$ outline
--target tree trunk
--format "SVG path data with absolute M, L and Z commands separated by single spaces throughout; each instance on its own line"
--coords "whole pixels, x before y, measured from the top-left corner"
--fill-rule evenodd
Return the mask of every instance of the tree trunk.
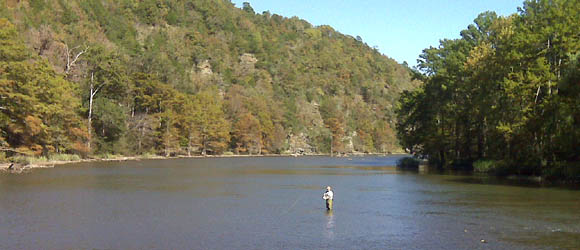
M 330 140 L 331 138 L 330 145 L 330 156 L 333 157 L 333 136 L 331 131 L 331 133 Z
M 483 158 L 484 154 L 483 151 L 484 153 L 484 126 L 485 128 L 484 122 L 486 121 L 484 121 L 480 123 L 477 134 L 478 134 L 477 137 L 477 158 L 479 159 Z M 482 120 L 481 118 L 480 120 Z
M 207 155 L 206 142 L 206 135 L 203 135 L 202 138 L 202 155 L 205 156 Z
M 191 148 L 192 148 L 191 146 L 192 138 L 190 134 L 188 137 L 188 143 L 187 152 L 189 157 L 191 157 Z
M 99 91 L 103 86 L 104 84 L 98 85 L 100 86 L 95 87 L 94 82 L 94 74 L 95 73 L 91 72 L 90 89 L 89 102 L 88 123 L 88 140 L 87 145 L 89 153 L 91 152 L 92 131 L 92 121 L 93 105 L 94 97 Z
M 262 151 L 262 141 L 263 140 L 259 139 L 258 144 L 258 155 L 261 155 Z
M 170 148 L 169 150 L 170 144 L 170 126 L 168 121 L 168 124 L 166 126 L 166 139 L 165 152 L 165 156 L 168 157 L 170 156 Z
M 96 93 L 94 90 L 94 74 L 92 73 L 91 72 L 90 89 L 89 102 L 88 121 L 88 140 L 87 145 L 89 154 L 91 151 L 92 129 L 92 114 L 93 100 L 94 96 Z
M 441 162 L 439 163 L 439 167 L 441 168 L 445 167 L 445 160 L 446 162 L 445 156 L 445 152 L 443 150 L 439 150 L 439 157 Z

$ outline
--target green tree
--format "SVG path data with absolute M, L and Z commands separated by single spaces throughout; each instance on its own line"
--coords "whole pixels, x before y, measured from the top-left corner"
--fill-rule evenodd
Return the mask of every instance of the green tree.
M 88 110 L 87 115 L 88 139 L 87 146 L 89 151 L 91 151 L 91 144 L 93 129 L 92 123 L 93 117 L 93 106 L 96 95 L 104 91 L 104 94 L 107 98 L 120 100 L 124 98 L 127 90 L 129 80 L 124 66 L 118 55 L 109 52 L 102 47 L 96 46 L 92 46 L 88 52 L 87 63 L 87 77 L 85 87 L 85 93 L 88 93 Z
M 251 6 L 249 2 L 243 2 L 243 6 L 242 9 L 246 12 L 251 14 L 255 14 L 255 12 L 253 8 Z
M 55 152 L 84 153 L 86 149 L 80 145 L 85 138 L 84 128 L 80 124 L 80 119 L 76 114 L 80 106 L 79 98 L 74 96 L 75 90 L 74 86 L 51 68 L 46 61 L 31 55 L 19 40 L 15 27 L 5 19 L 0 19 L 0 114 L 1 144 L 14 148 L 23 153 L 44 154 Z
M 192 110 L 190 110 L 193 114 L 193 121 L 194 127 L 199 138 L 202 150 L 202 155 L 206 155 L 209 150 L 213 154 L 220 154 L 224 152 L 229 144 L 230 138 L 229 132 L 230 130 L 230 123 L 225 118 L 221 102 L 216 96 L 215 92 L 209 91 L 205 91 L 197 94 L 194 98 Z
M 442 41 L 440 47 L 425 49 L 418 67 L 425 72 L 425 84 L 418 90 L 402 93 L 397 111 L 397 134 L 403 146 L 410 149 L 415 154 L 428 155 L 430 160 L 444 166 L 468 165 L 475 160 L 491 159 L 509 167 L 502 170 L 504 174 L 542 174 L 559 178 L 580 178 L 580 169 L 577 165 L 577 155 L 570 148 L 578 148 L 577 136 L 578 129 L 573 129 L 577 123 L 578 94 L 574 87 L 577 80 L 578 65 L 576 52 L 580 49 L 580 42 L 575 34 L 580 33 L 580 26 L 573 17 L 580 13 L 580 7 L 572 1 L 558 0 L 554 1 L 525 1 L 518 14 L 507 17 L 498 17 L 490 12 L 483 13 L 474 20 L 475 24 L 462 31 L 460 39 Z

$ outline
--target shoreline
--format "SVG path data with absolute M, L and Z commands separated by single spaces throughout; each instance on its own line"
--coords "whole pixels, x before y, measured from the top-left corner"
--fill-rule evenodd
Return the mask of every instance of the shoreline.
M 0 163 L 0 172 L 5 172 L 11 174 L 17 174 L 29 172 L 34 169 L 53 168 L 56 166 L 71 164 L 97 162 L 117 162 L 128 161 L 151 160 L 185 159 L 206 158 L 222 158 L 255 157 L 303 157 L 316 156 L 331 157 L 330 154 L 305 154 L 301 155 L 293 154 L 273 154 L 251 155 L 207 155 L 206 156 L 198 155 L 186 156 L 188 155 L 170 156 L 160 156 L 156 155 L 150 156 L 122 156 L 111 158 L 91 158 L 69 161 L 55 160 L 41 161 L 27 164 L 13 163 Z M 405 155 L 405 153 L 394 153 L 388 154 L 372 153 L 370 154 L 349 154 L 342 156 L 331 156 L 338 158 L 369 156 L 388 156 Z

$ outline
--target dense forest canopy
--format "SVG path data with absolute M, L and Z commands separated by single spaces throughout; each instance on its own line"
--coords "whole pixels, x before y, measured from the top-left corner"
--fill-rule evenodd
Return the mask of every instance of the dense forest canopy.
M 227 0 L 69 0 L 0 0 L 0 140 L 3 156 L 15 154 L 49 155 L 55 153 L 71 153 L 86 156 L 97 154 L 161 154 L 166 155 L 239 153 L 254 154 L 306 151 L 319 153 L 338 152 L 387 152 L 399 148 L 394 131 L 395 123 L 394 104 L 401 92 L 418 86 L 420 81 L 412 80 L 411 70 L 366 45 L 361 39 L 342 34 L 327 26 L 316 27 L 296 17 L 289 18 L 267 12 L 256 14 L 248 2 L 240 9 Z
M 397 134 L 402 145 L 417 155 L 427 157 L 432 163 L 442 167 L 457 168 L 474 166 L 477 170 L 499 174 L 524 174 L 545 175 L 557 178 L 580 178 L 580 5 L 577 0 L 527 0 L 516 14 L 504 18 L 492 12 L 481 13 L 461 34 L 460 39 L 442 40 L 439 46 L 425 49 L 420 57 L 418 67 L 424 74 L 424 84 L 419 88 L 403 92 L 397 110 Z

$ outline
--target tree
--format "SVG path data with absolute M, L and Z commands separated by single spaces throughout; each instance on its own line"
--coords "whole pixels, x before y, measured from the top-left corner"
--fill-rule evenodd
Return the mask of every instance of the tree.
M 102 91 L 111 98 L 122 98 L 126 91 L 128 80 L 123 64 L 118 55 L 107 51 L 102 47 L 95 46 L 90 48 L 88 55 L 88 64 L 87 73 L 89 78 L 87 79 L 88 103 L 87 128 L 88 126 L 88 139 L 87 146 L 89 151 L 91 151 L 91 145 L 92 135 L 93 103 L 97 94 Z
M 86 138 L 84 130 L 76 113 L 80 106 L 79 98 L 74 96 L 75 90 L 73 85 L 55 72 L 44 59 L 32 56 L 19 40 L 14 26 L 5 19 L 0 19 L 0 124 L 2 144 L 15 148 L 20 152 L 35 154 L 48 154 L 53 152 L 86 153 L 86 149 L 79 144 Z
M 203 91 L 194 96 L 192 110 L 194 127 L 199 136 L 200 142 L 202 149 L 202 155 L 206 155 L 209 149 L 214 154 L 221 154 L 227 148 L 230 138 L 229 132 L 230 130 L 230 123 L 225 119 L 225 115 L 222 109 L 221 101 L 215 97 L 215 92 L 211 91 Z
M 330 144 L 330 151 L 331 155 L 336 152 L 339 153 L 345 152 L 344 151 L 343 139 L 345 135 L 345 124 L 344 117 L 342 112 L 339 108 L 339 102 L 335 99 L 327 99 L 322 102 L 320 109 L 321 114 L 324 122 L 325 127 L 329 129 L 331 133 Z
M 234 137 L 237 151 L 246 152 L 251 155 L 252 153 L 256 153 L 260 154 L 262 145 L 261 132 L 261 127 L 259 121 L 250 113 L 244 113 L 234 125 Z
M 253 8 L 251 6 L 249 2 L 243 2 L 243 6 L 242 9 L 246 12 L 251 14 L 255 14 L 255 12 Z
M 344 152 L 344 146 L 342 141 L 344 136 L 344 126 L 342 121 L 337 118 L 333 117 L 326 120 L 325 121 L 326 126 L 331 132 L 330 152 L 332 157 L 333 152 L 334 153 L 340 153 Z
M 94 101 L 94 106 L 95 110 L 93 114 L 94 118 L 93 123 L 93 127 L 100 140 L 100 150 L 112 153 L 114 152 L 114 146 L 123 136 L 126 132 L 127 126 L 126 122 L 127 120 L 127 109 L 121 106 L 113 100 L 105 98 L 96 98 Z
M 574 167 L 578 158 L 569 148 L 578 148 L 577 129 L 573 129 L 578 119 L 578 97 L 576 87 L 578 67 L 576 53 L 580 47 L 580 42 L 575 34 L 580 33 L 580 26 L 573 17 L 580 13 L 580 7 L 572 1 L 558 0 L 554 1 L 525 1 L 518 14 L 507 17 L 498 17 L 492 12 L 483 13 L 474 20 L 475 24 L 462 31 L 460 40 L 443 40 L 438 48 L 425 49 L 418 66 L 425 74 L 425 83 L 419 90 L 404 92 L 401 96 L 397 112 L 397 135 L 403 145 L 417 155 L 428 155 L 430 160 L 442 166 L 452 167 L 482 159 L 495 160 L 509 168 L 502 168 L 503 173 L 565 176 L 576 178 L 580 177 L 580 168 Z

